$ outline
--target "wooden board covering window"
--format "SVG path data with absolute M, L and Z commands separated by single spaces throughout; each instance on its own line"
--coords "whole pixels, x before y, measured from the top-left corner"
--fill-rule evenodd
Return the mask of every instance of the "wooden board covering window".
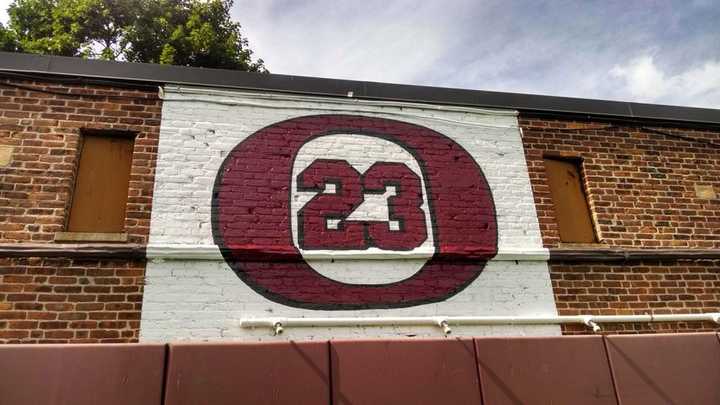
M 124 228 L 126 205 L 128 197 L 128 190 L 133 147 L 133 139 L 129 137 L 91 135 L 83 135 L 83 142 L 77 178 L 73 195 L 72 204 L 68 226 L 68 232 L 88 232 L 107 233 L 122 232 Z
M 545 163 L 547 178 L 551 193 L 558 225 L 561 242 L 576 243 L 591 243 L 596 242 L 592 221 L 583 187 L 578 161 L 549 158 L 545 158 Z

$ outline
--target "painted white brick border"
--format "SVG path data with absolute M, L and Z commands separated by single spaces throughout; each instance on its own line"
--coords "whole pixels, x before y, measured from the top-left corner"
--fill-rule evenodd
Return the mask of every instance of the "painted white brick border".
M 272 337 L 266 329 L 240 329 L 240 319 L 275 317 L 432 316 L 481 316 L 485 315 L 554 316 L 556 311 L 547 264 L 548 252 L 543 248 L 515 110 L 507 111 L 422 104 L 223 90 L 192 87 L 167 86 L 165 91 L 154 195 L 145 289 L 140 333 L 142 341 L 163 341 L 183 339 L 217 339 L 270 340 L 428 336 L 441 336 L 437 328 L 411 326 L 340 328 L 295 328 L 280 336 Z M 241 281 L 224 261 L 213 242 L 210 215 L 213 183 L 220 165 L 232 148 L 259 129 L 280 121 L 301 116 L 334 113 L 353 114 L 394 119 L 430 128 L 451 138 L 471 154 L 482 168 L 493 193 L 497 212 L 499 252 L 474 282 L 460 293 L 442 302 L 389 310 L 318 311 L 290 307 L 265 299 Z M 453 335 L 557 335 L 560 327 L 550 325 L 502 326 L 465 326 L 453 328 Z M 373 269 L 389 266 L 399 259 L 414 260 L 401 254 L 350 255 L 334 252 L 319 254 L 318 258 L 351 262 Z

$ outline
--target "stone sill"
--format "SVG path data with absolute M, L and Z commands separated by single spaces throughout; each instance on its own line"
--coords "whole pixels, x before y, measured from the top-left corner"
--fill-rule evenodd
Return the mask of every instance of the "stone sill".
M 55 242 L 107 242 L 126 243 L 128 240 L 128 233 L 99 233 L 77 232 L 56 232 L 54 239 Z

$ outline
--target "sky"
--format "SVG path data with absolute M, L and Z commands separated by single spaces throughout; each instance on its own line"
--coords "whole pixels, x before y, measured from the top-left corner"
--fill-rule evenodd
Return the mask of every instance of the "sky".
M 720 0 L 543 1 L 539 0 L 362 0 L 236 0 L 231 14 L 239 22 L 255 56 L 263 59 L 272 73 L 500 91 L 720 108 Z M 0 0 L 0 9 L 5 9 L 10 0 Z M 8 17 L 0 14 L 0 22 Z

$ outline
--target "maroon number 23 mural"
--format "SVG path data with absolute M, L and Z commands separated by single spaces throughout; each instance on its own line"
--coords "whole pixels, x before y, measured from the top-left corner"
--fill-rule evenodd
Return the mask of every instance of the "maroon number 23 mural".
M 251 288 L 268 299 L 294 307 L 330 310 L 406 307 L 445 300 L 462 290 L 476 279 L 488 261 L 497 253 L 497 225 L 492 194 L 478 162 L 456 142 L 440 133 L 418 125 L 382 118 L 348 115 L 317 115 L 295 118 L 273 124 L 254 133 L 236 146 L 222 164 L 215 181 L 212 218 L 214 239 L 229 266 Z M 410 273 L 392 276 L 387 261 L 404 262 L 407 257 L 413 258 Z M 349 260 L 361 261 L 362 266 L 343 266 Z M 383 260 L 362 260 L 366 257 L 382 255 Z

